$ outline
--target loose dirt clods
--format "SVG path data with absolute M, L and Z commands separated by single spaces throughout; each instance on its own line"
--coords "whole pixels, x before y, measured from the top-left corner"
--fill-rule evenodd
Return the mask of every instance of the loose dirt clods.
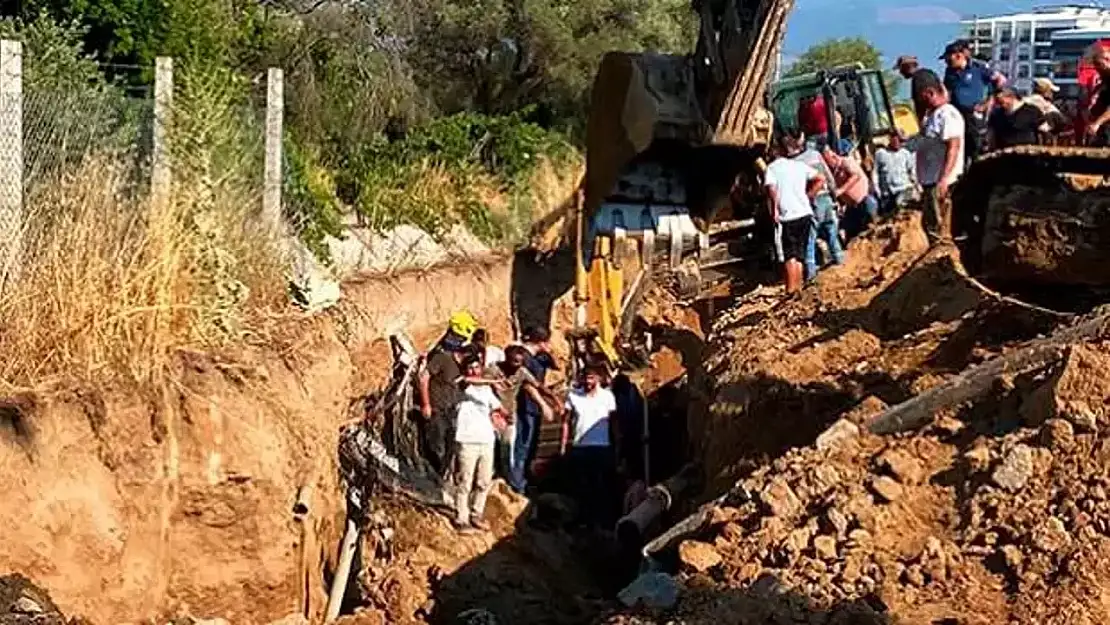
M 963 278 L 953 249 L 925 249 L 913 216 L 902 216 L 853 244 L 846 267 L 831 269 L 798 299 L 786 300 L 770 289 L 748 294 L 719 318 L 709 335 L 707 399 L 691 413 L 691 439 L 702 441 L 701 453 L 717 493 L 725 492 L 697 540 L 711 546 L 721 561 L 708 571 L 680 547 L 682 595 L 676 610 L 665 615 L 621 616 L 611 622 L 756 623 L 1110 623 L 1110 604 L 1104 600 L 1110 581 L 1110 344 L 1103 339 L 1072 341 L 1059 362 L 1024 373 L 1000 376 L 982 397 L 936 415 L 923 430 L 883 438 L 867 432 L 867 422 L 888 408 L 951 379 L 964 369 L 1013 350 L 1058 326 L 1059 318 L 992 297 Z

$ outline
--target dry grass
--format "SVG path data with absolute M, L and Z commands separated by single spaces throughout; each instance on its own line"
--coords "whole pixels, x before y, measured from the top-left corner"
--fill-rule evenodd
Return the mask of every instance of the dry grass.
M 531 245 L 538 250 L 551 251 L 573 240 L 575 196 L 582 183 L 585 172 L 585 161 L 581 157 L 569 166 L 559 167 L 546 160 L 540 163 L 533 177 L 533 181 L 530 187 L 536 209 L 531 219 Z
M 126 159 L 102 154 L 88 156 L 81 164 L 31 192 L 26 211 L 23 260 L 20 272 L 7 276 L 0 294 L 0 381 L 8 387 L 34 388 L 53 378 L 77 378 L 89 381 L 129 380 L 147 383 L 161 377 L 178 347 L 242 340 L 259 331 L 259 322 L 284 288 L 275 239 L 250 230 L 249 211 L 256 205 L 221 189 L 198 185 L 187 179 L 177 184 L 172 202 L 160 208 L 132 190 L 133 180 Z M 198 210 L 201 196 L 222 211 Z

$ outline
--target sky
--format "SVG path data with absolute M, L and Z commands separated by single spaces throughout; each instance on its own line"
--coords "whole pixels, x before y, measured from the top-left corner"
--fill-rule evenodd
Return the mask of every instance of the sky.
M 925 66 L 937 69 L 941 63 L 937 58 L 945 44 L 958 37 L 960 17 L 1030 10 L 1034 6 L 1062 4 L 1062 0 L 797 0 L 788 22 L 784 50 L 784 64 L 803 52 L 811 45 L 825 39 L 836 37 L 861 36 L 876 45 L 884 56 L 884 64 L 890 66 L 900 54 L 915 54 Z

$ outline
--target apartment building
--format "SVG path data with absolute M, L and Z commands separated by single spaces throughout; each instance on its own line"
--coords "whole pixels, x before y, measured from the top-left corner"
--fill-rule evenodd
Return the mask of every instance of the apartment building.
M 961 36 L 970 42 L 975 52 L 982 58 L 989 59 L 993 65 L 1008 76 L 1015 88 L 1027 90 L 1031 88 L 1033 78 L 1050 77 L 1060 84 L 1064 97 L 1072 96 L 1078 89 L 1075 83 L 1075 66 L 1084 49 L 1099 37 L 1098 33 L 1110 33 L 1110 11 L 1097 2 L 1086 3 L 1036 7 L 1029 11 L 999 15 L 972 16 L 961 21 Z

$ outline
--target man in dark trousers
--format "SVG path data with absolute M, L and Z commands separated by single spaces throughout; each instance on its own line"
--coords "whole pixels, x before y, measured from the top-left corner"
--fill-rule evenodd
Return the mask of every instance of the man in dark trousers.
M 944 76 L 944 85 L 948 93 L 949 101 L 960 113 L 964 120 L 965 132 L 964 151 L 966 160 L 971 160 L 978 156 L 981 150 L 980 134 L 983 128 L 983 121 L 992 108 L 994 93 L 1005 85 L 1006 79 L 1001 73 L 989 67 L 986 63 L 972 58 L 969 45 L 964 41 L 957 41 L 947 45 L 941 58 L 945 61 L 947 67 Z
M 554 420 L 549 410 L 545 416 L 544 408 L 522 390 L 517 402 L 516 432 L 511 463 L 510 486 L 518 493 L 525 494 L 528 483 L 528 469 L 535 454 L 542 420 Z M 559 370 L 549 348 L 550 332 L 545 328 L 531 327 L 524 330 L 521 337 L 523 345 L 528 352 L 524 365 L 539 385 L 543 386 L 546 382 L 546 375 L 549 370 Z
M 898 58 L 895 64 L 895 68 L 903 78 L 910 80 L 911 94 L 917 120 L 920 124 L 928 109 L 924 96 L 925 89 L 942 85 L 940 78 L 931 70 L 920 67 L 917 57 L 909 55 L 903 55 Z
M 419 378 L 419 393 L 425 456 L 439 475 L 445 477 L 451 473 L 454 456 L 454 432 L 457 408 L 464 396 L 459 381 L 463 376 L 461 365 L 468 348 L 451 341 L 442 342 L 427 355 L 425 367 Z

